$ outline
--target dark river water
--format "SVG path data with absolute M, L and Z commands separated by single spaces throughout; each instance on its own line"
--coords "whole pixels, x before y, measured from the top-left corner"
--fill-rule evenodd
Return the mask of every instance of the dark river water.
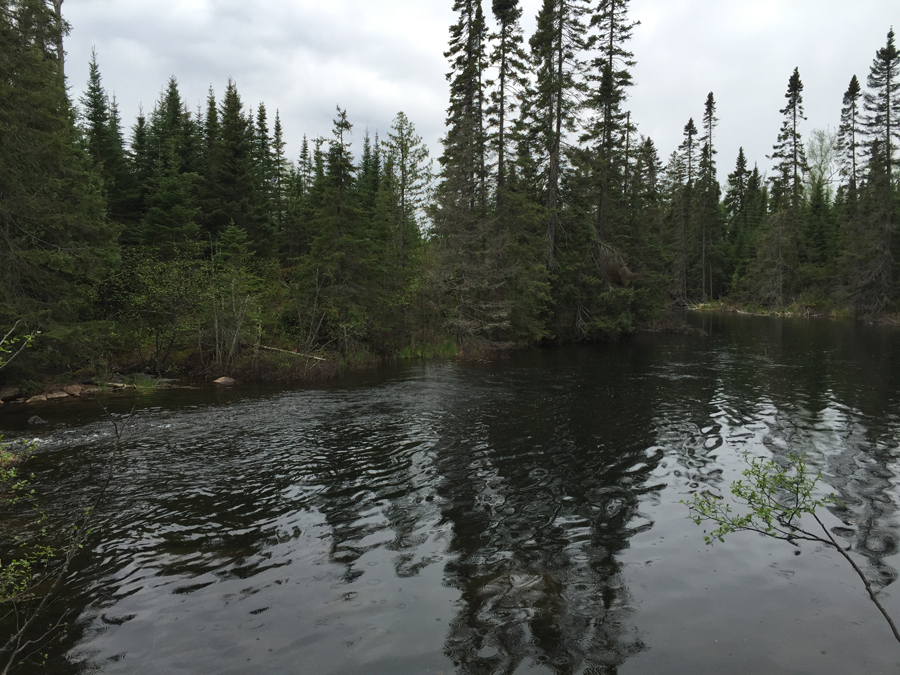
M 885 607 L 900 621 L 898 501 L 900 497 L 900 329 L 817 320 L 691 315 L 709 336 L 644 335 L 620 344 L 527 351 L 491 363 L 427 363 L 401 366 L 313 388 L 170 391 L 106 399 L 127 427 L 116 476 L 61 601 L 71 612 L 67 632 L 50 646 L 48 662 L 27 672 L 415 675 L 523 674 L 691 675 L 731 673 L 840 675 L 900 672 L 900 647 L 850 567 L 833 551 L 809 543 L 798 547 L 742 532 L 708 548 L 681 501 L 699 489 L 724 491 L 743 469 L 745 452 L 764 458 L 802 451 L 823 474 L 821 490 L 838 494 L 846 504 L 822 514 L 878 588 Z M 74 402 L 38 410 L 52 424 L 38 430 L 24 424 L 33 409 L 4 407 L 0 422 L 8 437 L 38 437 L 41 449 L 33 464 L 42 504 L 53 522 L 68 523 L 98 488 L 113 435 L 95 404 Z

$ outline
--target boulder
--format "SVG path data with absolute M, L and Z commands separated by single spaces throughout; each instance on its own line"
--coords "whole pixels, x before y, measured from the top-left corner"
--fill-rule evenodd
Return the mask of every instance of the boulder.
M 214 384 L 222 386 L 231 386 L 236 384 L 236 382 L 233 378 L 227 377 L 221 377 L 215 380 L 214 379 Z
M 6 386 L 0 387 L 0 401 L 5 400 L 9 400 L 14 399 L 20 396 L 21 392 L 20 388 L 13 386 L 8 385 Z
M 33 425 L 44 425 L 48 424 L 48 422 L 36 415 L 35 415 L 28 419 L 28 424 Z
M 65 387 L 64 390 L 68 395 L 78 397 L 76 396 L 81 396 L 85 388 L 78 384 L 74 384 Z
M 31 404 L 43 402 L 47 402 L 47 396 L 42 394 L 40 395 L 34 396 L 26 400 L 26 404 Z
M 64 391 L 57 390 L 47 394 L 46 395 L 47 400 L 53 400 L 57 399 L 68 398 L 69 394 Z

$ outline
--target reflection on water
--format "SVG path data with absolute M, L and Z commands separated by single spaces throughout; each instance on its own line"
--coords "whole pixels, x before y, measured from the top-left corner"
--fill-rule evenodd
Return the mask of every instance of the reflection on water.
M 710 550 L 678 501 L 698 489 L 725 490 L 741 471 L 744 453 L 773 456 L 805 451 L 844 503 L 826 517 L 881 588 L 887 608 L 900 618 L 900 596 L 893 592 L 898 566 L 898 397 L 900 393 L 900 334 L 892 329 L 827 322 L 706 315 L 691 317 L 709 330 L 710 337 L 643 336 L 624 344 L 521 353 L 498 363 L 414 365 L 314 390 L 162 393 L 137 399 L 114 489 L 105 503 L 91 547 L 67 586 L 65 602 L 73 611 L 71 627 L 39 672 L 293 673 L 628 674 L 896 672 L 900 651 L 856 580 L 831 551 L 797 548 L 742 534 Z M 91 407 L 53 408 L 35 468 L 50 519 L 64 523 L 99 483 L 110 430 Z M 25 428 L 22 411 L 3 411 L 0 424 L 20 436 Z

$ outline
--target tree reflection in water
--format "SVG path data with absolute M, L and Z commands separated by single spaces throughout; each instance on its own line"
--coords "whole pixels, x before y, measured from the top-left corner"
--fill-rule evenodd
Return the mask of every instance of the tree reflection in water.
M 454 441 L 434 448 L 445 520 L 452 524 L 451 559 L 445 567 L 444 582 L 460 591 L 459 605 L 445 642 L 445 652 L 460 674 L 513 673 L 538 667 L 538 672 L 610 674 L 645 646 L 632 619 L 633 605 L 617 555 L 628 546 L 629 538 L 653 524 L 639 513 L 639 498 L 654 489 L 646 482 L 662 456 L 661 450 L 646 446 L 647 419 L 635 420 L 635 410 L 651 415 L 653 395 L 638 385 L 628 392 L 617 391 L 594 378 L 596 365 L 587 372 L 576 367 L 555 382 L 556 390 L 548 396 L 539 372 L 517 370 L 504 372 L 504 382 L 515 395 L 501 397 L 494 386 L 470 393 L 453 412 L 443 437 Z M 635 436 L 622 436 L 620 409 L 629 408 L 629 427 L 643 430 Z M 607 363 L 611 382 L 617 377 L 610 370 L 638 367 L 627 362 Z

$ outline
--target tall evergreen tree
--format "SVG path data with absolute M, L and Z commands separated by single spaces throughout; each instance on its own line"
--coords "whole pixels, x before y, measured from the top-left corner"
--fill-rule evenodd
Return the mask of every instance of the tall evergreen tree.
M 447 324 L 455 331 L 459 344 L 480 338 L 506 324 L 508 308 L 494 296 L 499 283 L 494 280 L 497 272 L 498 240 L 488 222 L 485 173 L 484 112 L 485 27 L 480 0 L 456 0 L 453 6 L 458 18 L 450 29 L 449 49 L 444 55 L 450 60 L 451 70 L 447 76 L 450 83 L 450 100 L 443 154 L 440 159 L 442 180 L 438 187 L 433 211 L 434 239 L 437 251 L 436 278 L 445 303 Z
M 855 308 L 859 314 L 869 316 L 877 315 L 887 310 L 895 299 L 896 292 L 895 271 L 896 241 L 895 232 L 898 206 L 897 191 L 898 160 L 896 150 L 900 135 L 900 56 L 894 40 L 894 31 L 889 30 L 885 47 L 878 49 L 867 80 L 869 90 L 865 95 L 865 124 L 869 139 L 869 155 L 864 184 L 861 188 L 859 211 L 849 227 L 851 234 L 846 239 L 850 273 L 848 285 Z
M 391 166 L 398 203 L 397 219 L 392 224 L 392 236 L 401 268 L 406 265 L 410 247 L 416 244 L 421 235 L 418 220 L 425 206 L 425 201 L 428 197 L 432 178 L 428 150 L 422 139 L 416 132 L 415 127 L 403 112 L 399 112 L 394 120 L 385 145 L 387 153 L 391 159 Z
M 721 294 L 722 254 L 721 245 L 722 227 L 720 206 L 721 189 L 718 182 L 715 155 L 714 135 L 718 120 L 716 116 L 716 104 L 713 93 L 709 92 L 704 106 L 703 125 L 704 132 L 698 170 L 697 213 L 700 229 L 701 248 L 700 265 L 700 298 L 705 301 L 708 291 L 711 296 L 716 290 Z M 719 282 L 714 289 L 714 281 Z
M 693 248 L 692 244 L 694 220 L 693 196 L 695 191 L 696 157 L 696 145 L 695 136 L 699 133 L 691 117 L 683 128 L 683 140 L 679 148 L 681 154 L 680 161 L 683 168 L 683 184 L 680 188 L 677 203 L 677 212 L 676 217 L 680 234 L 679 244 L 681 264 L 680 279 L 681 297 L 684 302 L 688 302 L 691 296 L 689 285 L 690 273 L 689 274 Z
M 270 152 L 271 156 L 271 171 L 270 206 L 271 217 L 277 230 L 279 237 L 283 240 L 285 233 L 287 214 L 287 196 L 290 168 L 285 152 L 284 134 L 279 111 L 276 111 Z
M 498 219 L 503 221 L 505 216 L 503 205 L 505 197 L 510 149 L 509 131 L 512 114 L 515 108 L 516 94 L 520 94 L 526 85 L 527 69 L 527 56 L 522 48 L 523 38 L 520 22 L 522 11 L 517 0 L 493 0 L 492 5 L 493 14 L 498 24 L 498 32 L 494 35 L 495 47 L 490 56 L 490 64 L 497 72 L 495 86 L 490 96 L 490 105 L 486 111 L 488 118 L 489 140 L 497 157 L 496 179 L 496 207 Z
M 841 175 L 845 178 L 847 189 L 847 198 L 850 203 L 855 204 L 858 192 L 859 178 L 859 164 L 860 146 L 863 136 L 860 115 L 860 100 L 863 94 L 858 80 L 855 74 L 851 79 L 847 91 L 844 93 L 838 139 Z
M 117 106 L 111 101 L 102 85 L 96 51 L 92 50 L 87 88 L 80 99 L 81 108 L 80 116 L 87 152 L 92 161 L 95 170 L 102 178 L 107 199 L 110 218 L 117 222 L 124 222 L 128 217 L 128 194 L 130 190 L 130 178 L 127 166 L 119 116 Z
M 101 182 L 84 151 L 74 124 L 74 113 L 67 97 L 57 47 L 62 26 L 51 8 L 40 0 L 5 1 L 0 6 L 0 149 L 0 256 L 0 323 L 11 325 L 23 318 L 31 325 L 41 325 L 47 339 L 56 339 L 53 357 L 65 359 L 75 343 L 65 341 L 65 330 L 81 322 L 84 329 L 92 318 L 90 296 L 102 276 L 117 262 L 117 229 L 106 220 Z
M 271 228 L 259 216 L 259 174 L 255 158 L 256 134 L 244 109 L 243 103 L 234 82 L 229 81 L 218 111 L 219 131 L 218 155 L 215 160 L 212 174 L 213 192 L 217 210 L 207 216 L 212 236 L 222 232 L 231 223 L 246 233 L 252 250 L 261 253 L 270 252 L 274 243 Z
M 583 19 L 586 9 L 582 0 L 545 0 L 537 17 L 537 27 L 530 40 L 530 44 L 536 79 L 533 100 L 529 108 L 536 148 L 539 154 L 540 180 L 544 195 L 543 205 L 547 211 L 547 268 L 556 269 L 560 212 L 562 206 L 560 188 L 564 160 L 563 151 L 565 135 L 576 130 L 577 112 L 583 88 L 579 77 L 583 67 L 578 57 L 584 48 L 585 30 Z
M 588 82 L 592 84 L 585 104 L 592 115 L 583 140 L 593 141 L 596 148 L 595 168 L 597 197 L 597 237 L 603 240 L 615 209 L 613 204 L 623 192 L 628 164 L 627 150 L 629 136 L 633 132 L 628 113 L 623 107 L 629 87 L 634 85 L 630 70 L 636 65 L 633 53 L 624 47 L 631 38 L 633 29 L 640 24 L 628 18 L 629 0 L 599 0 L 588 24 L 594 31 L 586 41 L 586 48 L 596 52 L 588 72 Z
M 865 96 L 866 127 L 871 140 L 878 143 L 881 161 L 883 161 L 889 184 L 893 187 L 896 168 L 900 159 L 895 154 L 900 138 L 900 54 L 895 43 L 895 35 L 892 29 L 887 34 L 886 46 L 877 51 L 867 79 L 868 91 Z
M 800 122 L 806 119 L 804 112 L 802 95 L 803 85 L 799 75 L 799 69 L 796 67 L 790 78 L 785 96 L 787 103 L 780 111 L 784 118 L 771 158 L 775 161 L 772 196 L 776 206 L 781 206 L 787 199 L 791 208 L 795 210 L 799 208 L 802 195 L 803 180 L 808 168 L 804 145 L 799 129 Z

